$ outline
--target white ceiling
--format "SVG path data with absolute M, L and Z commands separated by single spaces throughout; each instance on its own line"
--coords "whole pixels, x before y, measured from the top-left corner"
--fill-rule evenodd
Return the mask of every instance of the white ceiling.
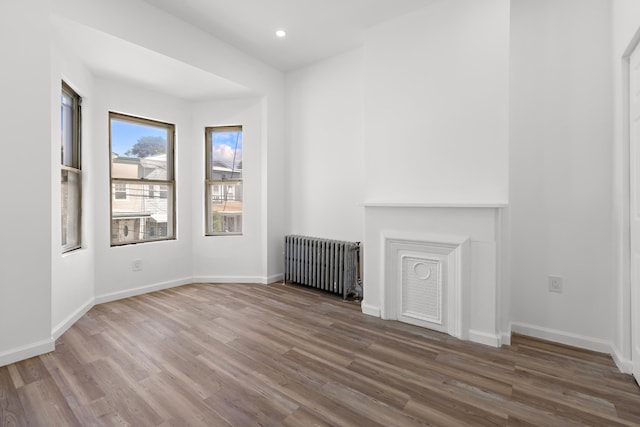
M 301 67 L 361 45 L 363 41 L 365 30 L 374 25 L 426 6 L 435 0 L 224 0 L 143 0 L 148 3 L 173 15 L 197 27 L 276 68 L 285 71 Z M 281 40 L 274 35 L 277 29 L 287 30 L 287 37 Z
M 154 7 L 159 8 L 203 30 L 275 68 L 284 71 L 301 67 L 361 45 L 367 28 L 426 6 L 435 0 L 165 0 L 142 0 Z M 58 42 L 82 61 L 95 75 L 126 82 L 188 100 L 196 101 L 205 99 L 239 97 L 255 95 L 248 88 L 177 60 L 54 14 L 52 18 L 53 35 Z M 288 34 L 284 40 L 275 36 L 276 29 L 285 29 Z

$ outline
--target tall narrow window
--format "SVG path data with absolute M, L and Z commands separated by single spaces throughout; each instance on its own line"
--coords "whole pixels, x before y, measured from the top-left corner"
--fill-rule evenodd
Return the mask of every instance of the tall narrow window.
M 152 241 L 175 239 L 175 212 L 174 145 L 175 125 L 116 113 L 110 113 L 111 183 L 111 245 L 114 246 Z
M 81 247 L 81 173 L 80 156 L 81 134 L 81 97 L 64 82 L 62 82 L 61 97 L 61 246 L 64 253 Z
M 206 235 L 237 235 L 242 234 L 243 226 L 243 197 L 242 126 L 226 126 L 224 127 L 209 127 L 205 129 L 206 151 L 206 183 L 205 198 L 206 220 Z

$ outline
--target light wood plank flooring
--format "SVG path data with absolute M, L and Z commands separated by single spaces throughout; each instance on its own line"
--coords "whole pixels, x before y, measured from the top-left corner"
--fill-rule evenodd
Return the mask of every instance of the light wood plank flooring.
M 631 376 L 620 374 L 609 356 L 514 335 L 512 346 L 496 349 L 457 340 L 446 335 L 396 322 L 384 321 L 361 314 L 357 304 L 293 285 L 198 284 L 185 286 L 96 306 L 58 340 L 55 352 L 0 368 L 0 426 L 256 426 L 398 426 L 437 425 L 442 426 L 525 425 L 548 426 L 587 425 L 599 426 L 640 425 L 640 391 Z

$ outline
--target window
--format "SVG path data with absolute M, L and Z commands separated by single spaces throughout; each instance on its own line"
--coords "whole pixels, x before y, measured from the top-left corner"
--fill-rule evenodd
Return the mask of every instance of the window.
M 126 200 L 127 198 L 127 184 L 119 183 L 115 183 L 114 186 L 115 190 L 114 188 L 115 199 L 118 200 Z
M 205 129 L 206 153 L 206 180 L 205 187 L 206 235 L 237 235 L 242 234 L 243 226 L 243 200 L 242 153 L 243 149 L 242 142 L 242 126 L 225 126 L 223 127 L 209 127 Z
M 170 124 L 111 112 L 110 117 L 111 181 L 111 246 L 153 241 L 175 239 L 175 216 L 174 144 L 175 126 Z
M 62 252 L 67 252 L 81 247 L 81 174 L 80 155 L 81 133 L 81 97 L 64 82 L 62 82 L 61 95 L 61 242 Z

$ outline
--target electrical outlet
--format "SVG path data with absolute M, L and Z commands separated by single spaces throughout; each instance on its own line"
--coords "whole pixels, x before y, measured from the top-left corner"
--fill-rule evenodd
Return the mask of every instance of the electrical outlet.
M 142 269 L 142 261 L 141 259 L 137 259 L 132 261 L 132 271 L 141 271 Z
M 558 276 L 550 276 L 548 277 L 548 281 L 549 291 L 551 292 L 562 293 L 563 289 L 563 281 L 562 277 Z

